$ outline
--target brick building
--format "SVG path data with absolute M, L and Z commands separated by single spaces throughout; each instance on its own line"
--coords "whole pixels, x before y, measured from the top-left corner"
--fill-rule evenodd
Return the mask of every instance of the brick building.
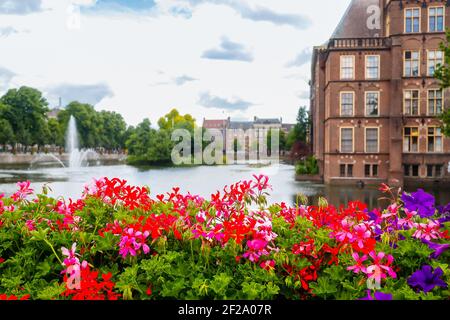
M 361 181 L 371 184 L 386 182 L 394 186 L 417 182 L 444 183 L 450 182 L 450 139 L 442 136 L 440 121 L 436 117 L 449 102 L 450 92 L 440 90 L 439 82 L 432 77 L 436 64 L 443 62 L 443 55 L 438 46 L 445 40 L 445 28 L 450 26 L 450 1 L 430 0 L 411 1 L 391 0 L 353 0 L 327 44 L 314 48 L 312 62 L 311 95 L 311 112 L 313 120 L 311 135 L 314 153 L 319 162 L 320 172 L 326 184 L 353 184 Z

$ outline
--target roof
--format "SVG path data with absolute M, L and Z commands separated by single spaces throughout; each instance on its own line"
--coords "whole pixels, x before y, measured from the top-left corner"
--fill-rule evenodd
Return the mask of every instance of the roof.
M 230 129 L 241 129 L 245 130 L 250 129 L 253 127 L 253 122 L 251 121 L 231 121 L 230 124 Z
M 281 124 L 281 120 L 276 118 L 269 118 L 263 119 L 265 118 L 259 118 L 255 117 L 254 123 L 257 124 Z
M 332 39 L 341 38 L 360 38 L 379 37 L 382 30 L 371 27 L 373 24 L 373 17 L 376 12 L 369 7 L 376 6 L 380 8 L 380 0 L 352 0 L 349 6 L 343 16 L 340 22 L 331 36 Z
M 287 129 L 289 131 L 296 125 L 294 124 L 282 124 L 282 128 L 284 129 Z
M 203 123 L 203 127 L 206 128 L 212 129 L 219 128 L 226 128 L 228 124 L 228 121 L 226 120 L 204 120 Z

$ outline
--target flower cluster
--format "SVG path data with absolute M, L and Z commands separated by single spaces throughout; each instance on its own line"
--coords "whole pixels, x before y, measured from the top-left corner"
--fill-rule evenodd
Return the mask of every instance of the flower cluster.
M 374 300 L 411 299 L 428 295 L 432 298 L 445 297 L 450 279 L 447 264 L 450 252 L 449 227 L 450 205 L 437 207 L 433 196 L 421 190 L 411 194 L 399 192 L 395 195 L 389 186 L 383 184 L 380 190 L 392 196 L 392 202 L 387 208 L 370 210 L 364 203 L 357 201 L 349 202 L 347 206 L 334 207 L 322 199 L 317 206 L 304 204 L 291 207 L 285 203 L 268 205 L 266 197 L 270 189 L 268 177 L 261 175 L 226 186 L 208 199 L 180 191 L 177 187 L 153 200 L 147 187 L 129 186 L 126 180 L 102 178 L 87 186 L 80 200 L 55 199 L 42 195 L 30 200 L 33 190 L 28 182 L 18 183 L 18 191 L 9 197 L 0 194 L 0 238 L 5 240 L 0 248 L 0 278 L 17 274 L 17 282 L 0 282 L 0 301 L 33 298 L 88 300 L 111 299 L 208 298 L 259 299 L 284 298 L 301 299 L 324 298 Z M 52 280 L 51 274 L 62 274 Z

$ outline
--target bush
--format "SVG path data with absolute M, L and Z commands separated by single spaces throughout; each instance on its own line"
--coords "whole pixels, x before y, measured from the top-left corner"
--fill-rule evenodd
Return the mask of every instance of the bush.
M 138 299 L 278 299 L 448 299 L 450 275 L 448 264 L 450 206 L 435 208 L 434 198 L 420 190 L 412 194 L 394 195 L 386 185 L 382 190 L 392 198 L 392 205 L 383 211 L 377 210 L 369 211 L 364 203 L 352 202 L 346 207 L 336 208 L 321 200 L 321 205 L 289 207 L 285 204 L 267 204 L 268 177 L 256 175 L 253 180 L 236 183 L 212 195 L 209 200 L 190 194 L 182 194 L 177 187 L 166 194 L 150 198 L 148 187 L 130 187 L 124 180 L 103 178 L 86 187 L 82 199 L 65 201 L 47 196 L 45 189 L 32 200 L 28 200 L 33 194 L 29 182 L 19 183 L 19 190 L 9 198 L 0 197 L 0 299 Z
M 299 175 L 315 175 L 319 173 L 319 169 L 317 159 L 313 156 L 308 156 L 306 159 L 296 164 L 296 173 Z

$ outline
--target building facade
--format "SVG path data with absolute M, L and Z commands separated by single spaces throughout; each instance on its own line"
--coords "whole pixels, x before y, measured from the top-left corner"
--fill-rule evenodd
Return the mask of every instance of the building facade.
M 436 65 L 443 63 L 443 54 L 439 46 L 445 39 L 445 28 L 450 27 L 450 2 L 437 0 L 404 1 L 400 0 L 353 0 L 334 33 L 326 44 L 314 48 L 312 63 L 311 94 L 311 113 L 313 120 L 311 135 L 314 153 L 318 160 L 321 174 L 326 184 L 346 184 L 361 183 L 376 184 L 386 182 L 393 186 L 401 186 L 407 183 L 450 183 L 450 139 L 443 137 L 438 116 L 449 103 L 450 95 L 449 90 L 441 90 L 439 83 L 433 76 Z

